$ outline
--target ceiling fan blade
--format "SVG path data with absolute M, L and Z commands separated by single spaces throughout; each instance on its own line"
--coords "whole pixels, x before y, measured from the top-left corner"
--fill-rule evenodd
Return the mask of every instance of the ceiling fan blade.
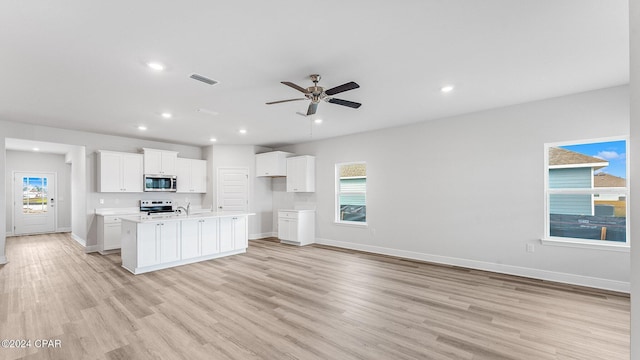
M 319 103 L 313 103 L 313 102 L 309 105 L 308 110 L 306 116 L 307 114 L 307 116 L 315 114 L 317 110 L 318 104 Z
M 301 92 L 306 94 L 308 93 L 307 89 L 301 87 L 291 82 L 286 81 L 282 81 L 281 83 L 288 86 L 293 88 Z
M 277 101 L 269 102 L 265 103 L 269 105 L 271 104 L 274 104 L 287 102 L 303 100 L 307 100 L 307 98 L 298 98 L 294 99 L 283 100 Z
M 359 103 L 350 101 L 339 99 L 333 98 L 329 98 L 331 99 L 326 100 L 330 103 L 341 105 L 353 108 L 358 108 L 363 104 Z
M 342 92 L 359 88 L 358 84 L 354 82 L 350 82 L 343 84 L 333 88 L 327 90 L 324 92 L 328 95 L 332 95 L 337 94 Z

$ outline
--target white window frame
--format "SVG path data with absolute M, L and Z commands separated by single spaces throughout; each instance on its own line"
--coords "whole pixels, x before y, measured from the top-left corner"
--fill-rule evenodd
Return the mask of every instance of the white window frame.
M 630 217 L 628 216 L 630 207 L 630 169 L 629 136 L 618 136 L 616 137 L 609 137 L 549 143 L 544 144 L 544 235 L 540 242 L 545 245 L 586 248 L 616 251 L 629 252 L 630 246 Z M 626 242 L 622 243 L 613 241 L 602 241 L 586 239 L 558 237 L 550 236 L 549 194 L 583 194 L 587 195 L 604 194 L 624 194 L 627 218 L 626 225 Z M 625 141 L 626 153 L 626 188 L 608 187 L 603 187 L 587 189 L 549 189 L 549 148 L 554 147 L 604 142 L 609 142 L 611 141 Z
M 367 168 L 367 163 L 364 161 L 355 161 L 351 162 L 335 163 L 335 201 L 334 208 L 335 214 L 334 219 L 334 223 L 338 225 L 342 225 L 360 227 L 367 227 L 368 218 L 368 207 L 367 205 L 368 201 L 367 190 L 364 192 L 365 196 L 365 206 L 367 210 L 367 214 L 364 222 L 352 221 L 346 221 L 340 219 L 340 195 L 345 194 L 361 194 L 359 193 L 340 193 L 340 169 L 342 166 L 349 165 L 364 164 Z M 367 181 L 367 188 L 368 190 L 368 176 L 364 176 Z

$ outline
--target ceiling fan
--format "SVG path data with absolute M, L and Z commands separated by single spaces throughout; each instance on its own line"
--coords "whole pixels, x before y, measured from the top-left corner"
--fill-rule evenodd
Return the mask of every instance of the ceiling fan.
M 306 116 L 316 114 L 318 105 L 321 100 L 331 103 L 358 109 L 361 105 L 360 103 L 334 98 L 330 96 L 343 92 L 359 88 L 358 84 L 352 81 L 326 90 L 322 87 L 318 86 L 321 76 L 317 74 L 312 74 L 310 77 L 314 85 L 307 88 L 301 87 L 291 82 L 283 81 L 281 83 L 297 90 L 303 93 L 305 97 L 292 99 L 269 102 L 265 103 L 269 105 L 286 102 L 304 100 L 311 100 Z

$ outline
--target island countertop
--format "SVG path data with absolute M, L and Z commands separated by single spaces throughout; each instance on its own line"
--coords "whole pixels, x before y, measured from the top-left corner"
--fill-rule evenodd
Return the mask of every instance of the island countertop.
M 158 213 L 147 215 L 148 214 L 139 215 L 121 216 L 122 221 L 127 221 L 137 223 L 144 223 L 162 221 L 178 221 L 194 219 L 215 218 L 227 217 L 246 216 L 256 215 L 255 213 L 227 211 L 213 212 L 204 212 L 187 215 L 186 214 L 164 213 Z

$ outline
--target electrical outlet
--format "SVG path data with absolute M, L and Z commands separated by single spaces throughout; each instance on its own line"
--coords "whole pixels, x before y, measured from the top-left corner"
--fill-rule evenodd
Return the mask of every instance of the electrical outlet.
M 104 199 L 99 199 L 99 203 L 102 204 L 104 204 Z
M 526 251 L 532 253 L 535 251 L 535 247 L 534 244 L 527 244 L 526 247 Z

